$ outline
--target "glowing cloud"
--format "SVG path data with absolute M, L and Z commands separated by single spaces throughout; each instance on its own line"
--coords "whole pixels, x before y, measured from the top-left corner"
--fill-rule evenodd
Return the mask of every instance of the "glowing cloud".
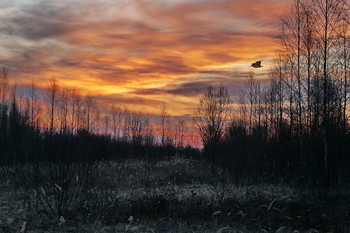
M 11 78 L 20 85 L 26 85 L 33 79 L 43 89 L 51 77 L 56 77 L 62 86 L 97 95 L 100 102 L 107 105 L 114 104 L 131 105 L 130 108 L 155 114 L 159 113 L 159 106 L 164 102 L 168 103 L 170 115 L 189 115 L 196 103 L 201 92 L 209 85 L 226 84 L 234 97 L 247 76 L 248 68 L 252 61 L 263 59 L 266 66 L 274 54 L 274 37 L 278 21 L 278 15 L 282 13 L 284 6 L 281 0 L 244 0 L 239 1 L 225 0 L 214 1 L 204 0 L 189 1 L 179 0 L 141 0 L 125 1 L 103 0 L 99 1 L 85 0 L 64 1 L 40 0 L 27 1 L 23 0 L 16 0 L 0 4 L 0 65 L 8 67 L 11 72 Z M 265 75 L 265 70 L 257 75 Z

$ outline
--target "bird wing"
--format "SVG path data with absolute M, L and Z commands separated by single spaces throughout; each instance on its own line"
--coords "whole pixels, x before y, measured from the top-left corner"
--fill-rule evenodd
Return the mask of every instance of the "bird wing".
M 250 67 L 257 68 L 263 67 L 261 66 L 261 62 L 263 61 L 259 60 L 261 61 L 257 61 L 253 63 L 252 63 Z

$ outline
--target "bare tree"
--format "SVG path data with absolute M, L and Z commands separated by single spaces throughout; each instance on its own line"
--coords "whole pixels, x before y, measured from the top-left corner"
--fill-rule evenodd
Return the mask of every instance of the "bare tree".
M 349 30 L 349 23 L 344 21 L 342 26 L 342 30 L 340 32 L 340 36 L 342 39 L 342 64 L 344 76 L 343 79 L 343 110 L 342 108 L 343 114 L 343 134 L 345 135 L 347 127 L 347 115 L 348 95 L 348 80 L 349 66 L 348 62 L 350 59 L 350 42 L 348 34 L 347 34 Z
M 9 91 L 8 72 L 10 72 L 5 68 L 3 68 L 2 73 L 2 77 L 0 81 L 0 88 L 1 102 L 2 106 L 4 106 L 6 99 L 7 96 Z
M 241 105 L 241 114 L 246 115 L 247 115 L 248 125 L 248 132 L 251 134 L 255 126 L 260 127 L 261 125 L 263 110 L 263 102 L 262 87 L 259 81 L 254 78 L 254 74 L 253 72 L 249 72 L 249 76 L 248 80 L 245 81 L 244 87 L 241 93 L 240 98 L 240 102 L 244 105 Z
M 105 115 L 103 118 L 104 132 L 102 132 L 106 135 L 109 135 L 109 127 L 110 119 L 108 115 Z
M 97 106 L 95 97 L 91 95 L 87 95 L 84 99 L 84 106 L 83 104 L 84 110 L 84 129 L 88 132 L 90 133 L 92 129 L 93 124 L 96 122 L 98 114 L 97 110 Z
M 69 105 L 69 95 L 67 90 L 62 90 L 59 94 L 58 108 L 60 127 L 60 133 L 65 134 L 68 132 L 68 123 Z
M 306 119 L 306 127 L 307 133 L 310 133 L 311 121 L 312 116 L 311 115 L 311 85 L 312 65 L 314 61 L 313 51 L 315 50 L 316 41 L 315 40 L 315 27 L 317 20 L 315 15 L 312 9 L 312 6 L 310 2 L 302 2 L 303 8 L 302 12 L 304 16 L 304 22 L 302 26 L 302 46 L 304 51 L 303 54 L 306 61 L 306 67 L 307 91 L 306 96 L 307 101 L 306 114 L 307 114 Z
M 122 134 L 122 139 L 125 141 L 131 141 L 131 120 L 132 114 L 130 110 L 126 107 L 124 107 L 122 111 L 122 116 L 123 114 L 122 121 L 122 127 L 123 125 Z
M 210 154 L 212 165 L 213 171 L 214 171 L 217 158 L 216 157 L 216 151 L 218 144 L 222 139 L 226 128 L 229 122 L 230 118 L 230 105 L 231 101 L 226 88 L 222 85 L 217 89 L 212 87 L 208 87 L 206 91 L 201 98 L 198 106 L 194 114 L 194 120 L 199 130 L 202 140 L 204 147 Z
M 164 146 L 166 142 L 166 135 L 168 120 L 169 116 L 167 112 L 167 107 L 165 103 L 163 103 L 161 107 L 160 118 L 161 116 L 161 145 Z
M 284 120 L 285 102 L 285 80 L 286 65 L 283 51 L 278 51 L 276 55 L 277 57 L 275 61 L 275 67 L 273 68 L 271 73 L 272 79 L 274 79 L 277 86 L 276 87 L 276 96 L 278 104 L 277 108 L 278 108 L 277 112 L 278 112 L 276 129 L 275 129 L 278 135 L 279 140 L 281 140 Z
M 30 125 L 34 127 L 35 127 L 36 123 L 35 125 L 35 106 L 37 102 L 37 94 L 36 87 L 33 80 L 32 79 L 31 85 L 29 91 L 30 110 Z
M 82 128 L 83 122 L 82 118 L 83 114 L 82 113 L 83 101 L 82 97 L 78 94 L 76 90 L 73 90 L 70 95 L 72 108 L 71 113 L 71 132 L 73 133 L 77 131 L 78 129 Z
M 2 76 L 0 80 L 0 96 L 1 100 L 0 107 L 0 129 L 2 129 L 2 131 L 4 131 L 6 130 L 8 122 L 7 123 L 7 119 L 8 107 L 6 101 L 8 95 L 9 89 L 8 74 L 8 70 L 5 68 L 3 68 L 2 72 Z M 2 136 L 5 136 L 6 135 L 2 132 L 4 135 Z
M 121 132 L 123 120 L 123 111 L 121 108 L 117 107 L 114 105 L 112 105 L 111 108 L 111 115 L 113 134 L 113 138 L 115 139 L 119 139 L 121 136 Z
M 186 128 L 186 124 L 184 120 L 181 119 L 180 118 L 174 126 L 173 145 L 177 147 L 183 147 L 184 145 L 184 141 Z
M 341 38 L 338 36 L 343 24 L 344 20 L 347 20 L 349 16 L 347 6 L 348 4 L 346 0 L 313 0 L 315 13 L 318 17 L 317 28 L 316 32 L 319 39 L 319 46 L 322 52 L 321 62 L 322 64 L 322 84 L 323 88 L 322 115 L 322 131 L 324 147 L 324 155 L 323 159 L 324 165 L 324 178 L 327 185 L 330 181 L 330 175 L 329 164 L 332 156 L 330 155 L 329 144 L 330 137 L 329 126 L 330 121 L 329 117 L 330 109 L 330 96 L 329 89 L 331 85 L 330 82 L 331 71 L 337 63 L 337 59 L 332 59 L 332 54 L 336 49 L 338 43 Z
M 140 113 L 130 113 L 129 118 L 130 134 L 132 142 L 136 145 L 141 145 L 143 142 L 145 137 L 149 131 L 148 130 L 150 126 L 150 122 L 148 117 L 144 114 Z
M 46 96 L 50 111 L 49 112 L 49 131 L 51 135 L 54 131 L 54 125 L 55 111 L 58 100 L 59 87 L 57 79 L 53 77 L 50 81 L 47 87 L 47 91 Z

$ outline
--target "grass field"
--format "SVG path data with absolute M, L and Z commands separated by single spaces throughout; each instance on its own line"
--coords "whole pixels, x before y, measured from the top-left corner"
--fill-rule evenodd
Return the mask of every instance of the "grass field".
M 207 163 L 178 157 L 154 163 L 138 160 L 100 162 L 93 165 L 70 166 L 64 167 L 43 165 L 37 169 L 29 165 L 7 168 L 2 168 L 0 178 L 0 232 L 195 232 L 328 232 L 348 232 L 349 199 L 343 197 L 325 201 L 317 199 L 307 190 L 294 189 L 283 184 L 265 184 L 243 181 L 239 184 L 233 183 L 227 171 L 219 170 L 214 176 Z

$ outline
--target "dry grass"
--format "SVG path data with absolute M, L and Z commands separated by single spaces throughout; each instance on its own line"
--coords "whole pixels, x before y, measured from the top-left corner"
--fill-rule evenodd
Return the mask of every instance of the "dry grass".
M 1 170 L 0 177 L 0 232 L 20 232 L 21 230 L 29 232 L 77 232 L 219 232 L 312 232 L 312 230 L 334 232 L 337 228 L 334 214 L 336 210 L 343 210 L 330 205 L 322 205 L 300 196 L 297 191 L 290 187 L 267 184 L 261 184 L 238 186 L 232 183 L 228 173 L 221 170 L 215 176 L 211 175 L 211 170 L 207 163 L 181 158 L 174 159 L 151 163 L 139 160 L 131 160 L 123 162 L 101 162 L 95 165 L 94 186 L 89 188 L 90 195 L 74 217 L 63 211 L 62 217 L 51 215 L 44 211 L 46 207 L 38 203 L 40 211 L 33 207 L 38 191 L 34 186 L 19 185 L 18 177 L 15 173 L 11 173 L 13 177 L 9 177 L 9 169 Z M 47 184 L 47 188 L 56 185 L 51 183 Z M 16 168 L 17 173 L 25 167 Z M 60 189 L 56 186 L 56 190 L 60 193 Z

